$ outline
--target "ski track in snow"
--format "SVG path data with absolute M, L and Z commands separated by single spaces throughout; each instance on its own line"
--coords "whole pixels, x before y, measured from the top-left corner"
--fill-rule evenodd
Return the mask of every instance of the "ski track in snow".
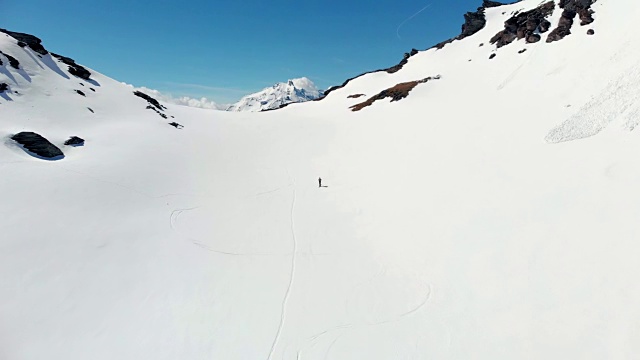
M 170 215 L 170 226 L 173 231 L 181 237 L 191 242 L 192 244 L 210 252 L 222 255 L 231 256 L 288 256 L 291 254 L 283 254 L 261 253 L 240 253 L 218 250 L 204 244 L 198 240 L 184 236 L 179 230 L 177 226 L 178 219 L 184 212 L 196 210 L 201 207 L 191 207 L 193 208 L 177 209 L 173 210 Z
M 340 334 L 331 342 L 327 349 L 325 353 L 324 360 L 327 360 L 332 349 L 335 345 L 341 338 L 344 334 Z
M 286 309 L 293 285 L 295 277 L 296 263 L 297 241 L 295 233 L 295 227 L 294 214 L 297 195 L 296 192 L 296 185 L 294 181 L 293 196 L 290 213 L 291 232 L 293 244 L 291 259 L 291 268 L 289 282 L 282 302 L 280 323 L 267 359 L 271 360 L 280 339 L 286 318 Z
M 172 211 L 170 215 L 170 228 L 176 232 L 178 232 L 175 225 L 180 215 L 186 211 L 190 211 L 198 208 L 200 207 L 191 207 L 193 208 L 177 209 Z

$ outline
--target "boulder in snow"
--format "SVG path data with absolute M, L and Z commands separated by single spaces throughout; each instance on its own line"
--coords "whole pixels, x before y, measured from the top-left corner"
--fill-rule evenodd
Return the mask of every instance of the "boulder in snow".
M 10 137 L 15 141 L 23 146 L 28 151 L 46 159 L 55 159 L 64 157 L 63 152 L 57 147 L 51 143 L 45 138 L 38 134 L 33 132 L 21 132 Z
M 83 146 L 85 141 L 85 140 L 79 137 L 75 136 L 71 136 L 69 139 L 64 142 L 64 145 L 71 146 Z

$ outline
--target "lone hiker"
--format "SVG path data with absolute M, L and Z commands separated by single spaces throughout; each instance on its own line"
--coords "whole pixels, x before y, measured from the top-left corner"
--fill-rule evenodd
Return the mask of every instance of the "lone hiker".
M 321 182 L 322 184 L 322 179 L 319 177 L 318 179 L 319 187 L 322 187 Z

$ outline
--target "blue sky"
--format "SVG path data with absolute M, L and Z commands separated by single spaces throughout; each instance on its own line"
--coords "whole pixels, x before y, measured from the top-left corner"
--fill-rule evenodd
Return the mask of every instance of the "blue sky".
M 30 33 L 43 39 L 45 48 L 73 58 L 78 62 L 123 82 L 155 89 L 175 95 L 206 97 L 222 103 L 235 101 L 242 96 L 290 78 L 307 76 L 322 89 L 341 83 L 346 79 L 364 72 L 396 64 L 410 48 L 424 49 L 440 41 L 459 34 L 465 11 L 473 11 L 482 4 L 481 0 L 434 1 L 342 0 L 274 0 L 270 1 L 158 0 L 153 2 L 138 0 L 67 0 L 60 2 L 48 0 L 1 0 L 0 26 L 13 31 Z M 428 6 L 425 10 L 408 20 L 411 16 Z

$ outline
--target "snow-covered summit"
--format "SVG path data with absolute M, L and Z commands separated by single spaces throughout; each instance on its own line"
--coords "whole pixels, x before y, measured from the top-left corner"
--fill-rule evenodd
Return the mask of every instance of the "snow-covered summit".
M 248 95 L 244 97 L 236 103 L 228 107 L 226 111 L 259 111 L 276 109 L 286 104 L 292 103 L 303 102 L 313 100 L 320 98 L 323 94 L 310 79 L 303 77 L 289 80 L 285 83 L 278 83 L 259 92 Z

